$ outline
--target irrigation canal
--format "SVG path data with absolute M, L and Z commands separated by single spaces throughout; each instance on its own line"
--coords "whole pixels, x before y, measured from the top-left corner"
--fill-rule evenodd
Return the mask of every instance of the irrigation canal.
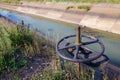
M 47 35 L 54 38 L 54 39 L 58 40 L 63 37 L 68 35 L 75 34 L 75 27 L 72 25 L 68 25 L 64 23 L 60 23 L 60 22 L 50 20 L 38 17 L 26 15 L 27 14 L 16 13 L 18 12 L 11 11 L 0 9 L 0 14 L 5 17 L 13 21 L 14 22 L 19 23 L 23 20 L 26 26 L 27 25 L 29 24 L 31 29 L 36 29 L 42 34 Z M 120 67 L 120 35 L 116 36 L 112 35 L 112 32 L 109 36 L 103 32 L 104 33 L 100 33 L 106 36 L 100 38 L 101 40 L 104 44 L 106 49 L 105 50 L 105 55 L 107 55 L 110 60 L 111 63 L 119 67 Z

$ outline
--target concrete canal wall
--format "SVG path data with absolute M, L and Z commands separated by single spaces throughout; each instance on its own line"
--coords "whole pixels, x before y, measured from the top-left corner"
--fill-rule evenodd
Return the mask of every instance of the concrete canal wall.
M 91 9 L 88 11 L 87 11 L 83 9 L 77 9 L 76 7 L 81 4 L 79 3 L 52 3 L 48 2 L 44 3 L 46 2 L 41 3 L 37 2 L 22 2 L 24 3 L 20 5 L 6 4 L 0 3 L 0 8 L 3 8 L 12 10 L 24 13 L 31 14 L 44 17 L 48 18 L 62 21 L 71 23 L 76 24 L 78 24 L 92 28 L 93 28 L 106 31 L 115 33 L 120 34 L 120 4 L 106 4 L 102 3 L 100 4 L 84 4 L 87 5 L 91 6 Z M 73 6 L 75 8 L 68 9 L 66 8 L 69 6 Z
M 114 5 L 116 4 L 112 5 L 114 4 L 96 4 L 95 6 L 94 4 L 90 11 L 88 11 L 87 15 L 83 16 L 85 17 L 80 21 L 80 25 L 81 24 L 88 26 L 88 27 L 102 30 L 106 31 L 120 34 L 120 4 Z

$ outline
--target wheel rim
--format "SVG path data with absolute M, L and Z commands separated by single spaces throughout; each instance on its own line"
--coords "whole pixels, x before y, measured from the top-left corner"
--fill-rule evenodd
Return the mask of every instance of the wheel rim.
M 63 42 L 63 41 L 76 36 L 77 35 L 69 35 L 71 36 L 67 36 L 58 41 L 58 43 L 56 45 L 56 50 L 58 55 L 64 59 L 67 60 L 75 62 L 87 62 L 92 61 L 98 58 L 103 55 L 103 54 L 105 50 L 103 43 L 99 40 L 99 39 L 92 36 L 85 35 L 81 35 L 81 39 L 82 38 L 84 37 L 89 39 L 93 41 L 83 42 L 78 45 L 73 44 L 69 46 L 62 46 L 64 47 L 60 48 L 60 43 Z M 86 45 L 95 44 L 93 43 L 98 43 L 100 47 L 100 52 L 97 52 L 93 50 L 86 47 L 84 46 Z M 74 52 L 72 54 L 69 52 L 68 51 L 69 48 L 75 48 Z M 95 53 L 95 55 L 90 57 L 90 53 L 91 51 L 92 53 L 91 54 Z M 68 57 L 66 54 L 66 53 L 71 55 L 71 57 Z M 83 57 L 84 55 L 84 58 L 80 58 L 82 54 Z M 87 53 L 88 51 L 89 53 Z

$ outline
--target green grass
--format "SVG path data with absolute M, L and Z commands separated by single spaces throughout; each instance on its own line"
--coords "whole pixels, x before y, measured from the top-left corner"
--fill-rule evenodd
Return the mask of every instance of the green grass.
M 10 32 L 12 31 L 10 30 L 14 31 L 16 29 L 15 25 L 14 27 L 9 26 L 8 28 L 8 24 L 6 28 L 5 23 L 1 23 L 0 30 L 0 64 L 1 68 L 0 66 L 0 72 L 1 72 L 5 70 L 9 71 L 8 72 L 12 70 L 13 71 L 25 65 L 27 65 L 27 60 L 24 56 L 16 57 L 17 53 L 18 48 L 19 50 L 18 46 L 14 46 L 13 43 L 14 45 L 14 40 L 12 40 L 13 36 L 15 40 L 15 36 L 12 35 L 17 33 Z
M 0 0 L 0 2 L 11 3 L 19 4 L 20 0 Z
M 82 68 L 79 74 L 77 70 L 77 65 L 74 63 L 69 61 L 65 61 L 64 65 L 65 63 L 65 68 L 66 69 L 62 70 L 61 69 L 59 58 L 55 53 L 54 56 L 54 57 L 51 62 L 50 66 L 49 66 L 43 70 L 42 74 L 41 75 L 37 75 L 41 73 L 35 73 L 31 76 L 31 80 L 93 80 L 94 76 L 93 77 L 94 71 L 89 69 L 89 70 L 85 72 L 85 70 L 84 72 Z
M 44 2 L 42 1 L 47 2 L 76 2 L 89 3 L 98 3 L 103 2 L 107 3 L 105 2 L 110 3 L 120 3 L 120 0 L 25 0 L 28 1 L 40 1 Z
M 98 3 L 102 2 L 107 3 L 118 3 L 116 4 L 120 3 L 120 0 L 23 0 L 26 1 L 30 1 L 28 2 L 33 1 L 47 2 L 75 2 L 88 3 Z M 21 0 L 0 0 L 1 2 L 12 3 L 18 4 L 20 1 Z
M 70 8 L 74 8 L 74 6 L 68 6 L 67 5 L 66 10 L 72 9 Z
M 88 11 L 89 9 L 90 11 L 90 6 L 88 5 L 80 5 L 76 7 L 79 9 L 84 9 Z
M 24 27 L 24 23 L 22 20 L 21 24 L 18 25 L 12 24 L 8 21 L 7 21 L 2 18 L 0 18 L 0 73 L 4 72 L 5 71 L 9 72 L 13 72 L 19 69 L 24 66 L 27 66 L 29 63 L 28 58 L 37 54 L 40 54 L 43 50 L 41 46 L 42 46 L 43 41 L 46 41 L 38 35 L 37 35 L 36 31 L 30 30 L 29 25 L 28 27 Z

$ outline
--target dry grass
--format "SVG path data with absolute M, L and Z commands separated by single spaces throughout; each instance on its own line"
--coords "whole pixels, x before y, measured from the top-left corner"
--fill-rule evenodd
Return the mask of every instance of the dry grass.
M 120 0 L 25 0 L 28 1 L 34 1 L 47 2 L 74 2 L 87 3 L 102 3 L 100 2 L 104 3 L 102 2 L 107 3 L 118 3 L 116 4 L 120 3 Z
M 5 27 L 15 26 L 15 24 L 1 17 L 0 18 L 0 26 L 7 26 Z M 9 24 L 9 25 L 8 26 L 8 24 Z

